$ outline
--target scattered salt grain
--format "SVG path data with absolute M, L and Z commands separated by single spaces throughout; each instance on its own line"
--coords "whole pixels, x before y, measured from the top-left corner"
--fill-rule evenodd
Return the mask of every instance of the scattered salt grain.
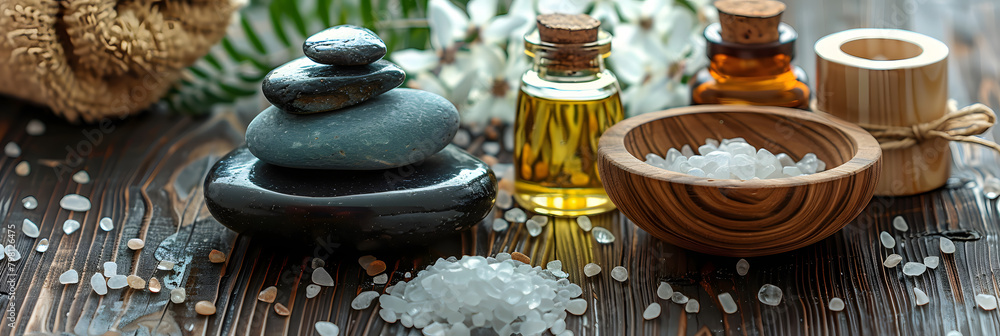
M 747 260 L 743 259 L 741 259 L 737 262 L 736 267 L 737 273 L 741 276 L 745 276 L 748 272 L 750 266 Z
M 377 258 L 371 255 L 367 255 L 359 257 L 358 261 L 359 265 L 364 269 L 367 269 L 369 265 L 373 262 L 377 260 Z
M 43 238 L 38 241 L 35 250 L 38 252 L 42 253 L 47 251 L 49 247 L 49 241 L 47 238 Z
M 26 128 L 26 133 L 33 136 L 39 136 L 45 133 L 46 128 L 44 123 L 37 119 L 32 119 L 27 123 Z
M 10 262 L 15 262 L 20 260 L 22 256 L 21 255 L 19 251 L 12 245 L 7 245 L 4 249 L 4 253 L 7 257 Z
M 983 186 L 983 191 L 986 197 L 990 199 L 997 199 L 1000 194 L 1000 178 L 994 177 L 989 177 L 985 179 Z
M 783 294 L 782 290 L 778 287 L 771 284 L 764 284 L 760 289 L 758 293 L 758 298 L 761 303 L 772 306 L 776 306 L 780 304 Z
M 955 330 L 951 330 L 944 335 L 947 336 L 962 336 L 964 335 L 960 332 Z
M 916 262 L 906 262 L 903 267 L 903 274 L 910 276 L 918 276 L 924 273 L 927 268 L 924 264 Z
M 20 156 L 22 152 L 20 147 L 14 142 L 9 142 L 5 145 L 4 150 L 5 154 L 9 157 L 14 158 Z
M 493 231 L 500 232 L 505 230 L 509 228 L 509 223 L 505 220 L 502 218 L 496 218 L 493 220 L 492 227 Z
M 726 293 L 718 294 L 718 298 L 720 302 L 721 308 L 722 306 L 724 312 L 728 314 L 732 314 L 738 311 L 738 307 L 730 293 Z
M 896 243 L 894 238 L 888 232 L 882 231 L 879 236 L 881 243 L 885 248 L 890 249 L 895 247 Z
M 932 269 L 936 269 L 936 268 L 939 264 L 939 257 L 935 256 L 928 256 L 923 259 L 923 262 L 926 267 Z
M 306 287 L 305 293 L 307 298 L 313 298 L 317 296 L 320 292 L 322 288 L 318 285 L 314 284 L 311 284 Z
M 211 263 L 222 263 L 226 261 L 226 254 L 221 251 L 214 249 L 209 252 L 208 258 Z M 312 260 L 318 260 L 322 261 L 322 259 L 315 258 Z
M 286 316 L 290 315 L 290 311 L 286 306 L 281 303 L 277 303 L 274 305 L 274 309 L 275 313 L 281 316 Z
M 142 279 L 142 278 L 138 276 L 133 274 L 126 277 L 126 281 L 129 287 L 136 290 L 140 290 L 144 289 L 146 285 L 146 281 Z
M 615 240 L 615 236 L 608 230 L 602 227 L 597 227 L 592 229 L 592 234 L 596 241 L 601 244 L 612 244 Z
M 91 180 L 89 175 L 85 170 L 81 170 L 71 176 L 71 179 L 75 182 L 79 184 L 86 184 L 90 182 Z
M 277 295 L 277 288 L 274 286 L 270 286 L 258 293 L 257 300 L 268 303 L 273 303 Z
M 163 260 L 157 264 L 157 269 L 160 270 L 171 270 L 174 268 L 175 264 L 173 261 Z
M 615 280 L 622 282 L 626 281 L 628 278 L 628 273 L 627 269 L 621 266 L 615 266 L 611 271 L 611 277 Z
M 161 290 L 161 284 L 157 278 L 156 277 L 152 277 L 149 281 L 149 285 L 148 287 L 150 292 L 155 293 L 159 293 Z
M 584 266 L 584 272 L 585 276 L 589 277 L 593 277 L 601 272 L 601 267 L 598 265 L 594 263 L 588 263 L 588 264 Z
M 37 199 L 35 197 L 31 196 L 27 196 L 22 199 L 22 204 L 25 209 L 30 210 L 36 209 L 38 205 Z
M 38 226 L 30 220 L 25 218 L 22 222 L 22 233 L 29 237 L 33 238 L 37 238 L 40 233 Z
M 351 303 L 351 307 L 356 310 L 363 310 L 369 308 L 373 300 L 379 297 L 379 293 L 375 291 L 365 291 L 360 293 L 359 293 Z
M 108 261 L 108 262 L 103 263 L 103 275 L 110 278 L 111 277 L 117 275 L 117 265 L 116 263 L 112 261 Z
M 513 198 L 510 193 L 505 190 L 501 189 L 497 192 L 495 207 L 502 209 L 507 209 L 513 207 Z
M 530 219 L 526 221 L 525 225 L 528 232 L 530 236 L 535 237 L 539 236 L 542 232 L 542 228 L 540 224 L 531 219 Z
M 504 219 L 510 222 L 515 223 L 524 223 L 527 219 L 527 215 L 522 209 L 518 208 L 514 208 L 509 210 L 504 213 Z
M 839 298 L 835 297 L 829 301 L 829 302 L 828 306 L 829 310 L 839 312 L 839 311 L 843 311 L 845 307 L 845 304 L 843 300 Z
M 895 229 L 899 231 L 904 232 L 908 231 L 908 225 L 904 218 L 901 216 L 895 216 L 892 222 L 892 225 Z
M 688 302 L 689 302 L 689 298 L 683 294 L 679 292 L 675 291 L 671 296 L 671 301 L 677 304 L 684 304 Z
M 541 215 L 535 215 L 529 219 L 533 220 L 543 227 L 547 225 L 549 221 L 549 217 Z
M 660 282 L 659 286 L 658 286 L 656 291 L 657 295 L 660 299 L 666 300 L 670 299 L 674 292 L 671 285 L 666 282 Z
M 26 161 L 20 161 L 15 167 L 15 173 L 19 176 L 26 176 L 30 174 L 31 169 L 30 164 Z
M 411 272 L 405 272 L 404 274 L 404 278 L 411 278 L 412 276 Z
M 128 286 L 127 277 L 124 275 L 114 275 L 107 280 L 107 286 L 111 289 L 120 289 Z
M 388 275 L 384 273 L 378 275 L 373 278 L 373 283 L 378 285 L 382 285 L 387 283 L 388 281 Z
M 310 262 L 310 266 L 314 269 L 318 268 L 323 267 L 325 266 L 325 262 L 322 258 L 314 257 Z M 223 257 L 225 257 L 224 254 Z
M 574 315 L 581 315 L 585 313 L 587 308 L 587 302 L 582 299 L 574 299 L 569 301 L 566 305 L 566 311 Z
M 902 260 L 901 256 L 897 254 L 889 254 L 891 255 L 887 256 L 883 263 L 884 266 L 888 268 L 893 268 L 897 266 Z
M 379 260 L 375 260 L 369 264 L 366 268 L 366 273 L 370 276 L 374 276 L 381 273 L 385 271 L 387 267 L 384 261 Z
M 920 306 L 925 305 L 929 303 L 929 298 L 925 292 L 919 288 L 914 287 L 913 289 L 915 301 L 916 305 Z
M 546 264 L 546 269 L 549 270 L 561 270 L 562 268 L 562 262 L 558 260 L 554 260 L 549 262 Z
M 700 304 L 697 300 L 693 299 L 691 299 L 685 304 L 684 308 L 685 312 L 690 313 L 698 313 L 700 310 Z
M 940 248 L 941 252 L 947 254 L 951 254 L 955 252 L 956 248 L 953 242 L 949 239 L 945 237 L 941 237 L 940 240 Z
M 99 295 L 105 295 L 108 293 L 108 289 L 106 281 L 103 275 L 99 273 L 95 273 L 91 278 L 91 285 L 94 291 Z
M 996 309 L 998 304 L 996 297 L 992 295 L 988 294 L 976 294 L 975 300 L 978 306 L 982 309 L 988 311 Z
M 63 224 L 62 229 L 63 227 L 64 234 L 69 235 L 77 231 L 81 226 L 81 225 L 78 221 L 71 219 L 67 219 Z
M 321 336 L 339 336 L 339 327 L 335 324 L 331 322 L 325 321 L 319 321 L 321 322 L 316 322 L 314 326 L 317 332 Z
M 69 194 L 60 199 L 60 206 L 65 210 L 81 212 L 87 211 L 91 209 L 91 202 L 86 197 L 76 194 Z
M 144 241 L 138 238 L 134 238 L 127 241 L 127 247 L 132 250 L 139 250 L 143 248 L 144 246 Z
M 649 305 L 644 311 L 642 315 L 645 320 L 651 320 L 656 318 L 660 316 L 661 311 L 661 307 L 658 303 L 654 302 Z
M 75 269 L 70 269 L 60 275 L 58 281 L 62 284 L 66 285 L 67 284 L 75 284 L 79 282 L 79 274 Z
M 590 232 L 593 228 L 592 222 L 591 219 L 587 216 L 581 216 L 576 218 L 576 221 L 579 227 L 585 232 Z
M 318 285 L 330 287 L 335 285 L 334 281 L 329 273 L 323 268 L 318 268 L 313 271 L 311 278 L 312 282 Z
M 170 301 L 176 304 L 178 304 L 183 303 L 186 299 L 186 292 L 184 288 L 176 288 L 170 291 Z
M 108 217 L 103 217 L 99 222 L 99 227 L 104 231 L 108 232 L 114 229 L 114 225 L 112 219 Z
M 215 305 L 208 301 L 203 301 L 196 302 L 195 309 L 196 313 L 203 315 L 214 315 L 217 309 L 216 309 Z

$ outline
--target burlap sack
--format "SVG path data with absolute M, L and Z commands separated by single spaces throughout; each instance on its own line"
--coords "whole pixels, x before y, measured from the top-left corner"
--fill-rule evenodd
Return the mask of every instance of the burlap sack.
M 207 53 L 210 47 L 222 39 L 233 12 L 241 5 L 239 0 L 0 0 L 0 92 L 49 107 L 57 114 L 72 122 L 94 122 L 106 117 L 122 117 L 142 110 L 162 97 L 185 68 Z

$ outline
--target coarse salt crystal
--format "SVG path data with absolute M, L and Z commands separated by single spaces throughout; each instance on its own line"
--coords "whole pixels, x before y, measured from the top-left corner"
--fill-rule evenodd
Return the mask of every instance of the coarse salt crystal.
M 945 237 L 941 237 L 940 240 L 940 248 L 941 252 L 947 254 L 951 254 L 955 252 L 956 248 L 953 242 L 949 239 Z
M 700 310 L 700 304 L 697 300 L 693 299 L 691 299 L 684 305 L 685 312 L 690 313 L 698 313 Z
M 661 311 L 661 307 L 658 303 L 654 302 L 649 305 L 644 311 L 642 315 L 645 320 L 651 320 L 656 318 L 660 316 Z
M 579 227 L 585 232 L 590 232 L 593 228 L 592 222 L 591 219 L 587 216 L 581 216 L 576 218 L 576 221 Z
M 923 262 L 925 266 L 929 268 L 934 269 L 939 265 L 939 257 L 935 256 L 928 256 L 923 259 Z
M 111 289 L 120 289 L 128 286 L 127 277 L 124 275 L 115 275 L 110 277 L 107 281 L 107 286 Z
M 925 305 L 929 303 L 929 298 L 925 292 L 919 288 L 914 287 L 913 289 L 914 293 L 915 301 L 916 305 L 920 306 L 921 305 Z
M 356 310 L 361 310 L 369 308 L 373 300 L 379 297 L 379 293 L 375 291 L 366 291 L 358 294 L 355 298 L 351 303 L 351 307 Z
M 528 232 L 530 236 L 535 237 L 539 236 L 542 232 L 542 228 L 540 224 L 531 219 L 530 219 L 526 221 L 525 225 Z
M 110 231 L 114 229 L 114 225 L 112 219 L 108 217 L 103 217 L 99 222 L 99 226 L 102 230 L 106 232 Z
M 25 209 L 30 210 L 36 209 L 38 205 L 38 203 L 36 198 L 32 196 L 27 196 L 22 199 L 22 205 Z
M 903 274 L 910 276 L 918 276 L 922 274 L 926 271 L 926 267 L 924 264 L 916 262 L 906 262 L 903 267 Z
M 29 237 L 33 238 L 37 238 L 40 233 L 38 226 L 33 222 L 26 218 L 22 222 L 22 233 Z
M 329 273 L 323 268 L 314 269 L 311 278 L 312 282 L 318 285 L 330 287 L 335 285 L 334 281 Z
M 47 251 L 49 247 L 49 241 L 47 238 L 43 238 L 38 241 L 35 250 L 38 252 L 42 253 Z
M 388 275 L 384 273 L 378 275 L 373 278 L 373 283 L 378 285 L 382 285 L 387 283 L 388 281 Z
M 20 146 L 16 143 L 11 141 L 6 144 L 4 150 L 5 153 L 8 157 L 15 158 L 21 155 L 22 152 Z
M 657 295 L 660 299 L 666 300 L 670 299 L 674 292 L 673 291 L 672 287 L 669 283 L 665 282 L 660 282 L 659 286 L 658 286 L 656 291 Z
M 767 305 L 776 306 L 780 304 L 783 294 L 782 290 L 778 287 L 770 284 L 764 284 L 760 289 L 758 293 L 758 297 L 759 301 Z
M 306 287 L 305 293 L 307 298 L 313 298 L 317 296 L 320 292 L 322 288 L 318 285 L 314 284 L 311 284 Z
M 749 265 L 748 261 L 744 259 L 741 259 L 737 262 L 736 267 L 737 273 L 741 276 L 745 276 L 748 272 L 750 266 Z
M 719 302 L 725 313 L 730 314 L 737 312 L 738 308 L 730 293 L 722 293 L 718 295 Z
M 514 208 L 509 210 L 504 213 L 504 219 L 510 222 L 515 223 L 524 223 L 527 219 L 527 215 L 522 209 L 518 208 Z
M 39 136 L 45 133 L 46 128 L 44 123 L 37 119 L 32 119 L 27 123 L 26 128 L 26 133 L 33 136 Z
M 116 263 L 112 261 L 108 261 L 108 262 L 103 263 L 103 275 L 106 277 L 111 277 L 117 275 L 117 265 Z
M 883 263 L 884 266 L 889 268 L 893 268 L 897 266 L 902 260 L 901 256 L 897 254 L 889 254 L 891 255 L 887 256 Z
M 71 177 L 72 180 L 77 183 L 82 184 L 86 184 L 90 182 L 91 180 L 89 174 L 84 170 L 80 170 Z
M 895 216 L 892 222 L 892 225 L 896 230 L 904 232 L 908 231 L 908 225 L 905 219 L 901 216 Z
M 75 284 L 79 282 L 79 275 L 77 271 L 73 269 L 70 269 L 60 275 L 58 280 L 62 284 Z
M 505 219 L 501 218 L 496 218 L 493 220 L 492 227 L 493 231 L 500 232 L 505 230 L 509 228 L 509 224 Z
M 30 164 L 26 161 L 20 161 L 15 167 L 15 171 L 16 175 L 21 176 L 26 176 L 30 174 L 31 169 Z
M 677 304 L 684 304 L 688 302 L 689 302 L 689 298 L 683 294 L 679 292 L 675 291 L 672 295 L 671 297 L 671 301 Z
M 186 299 L 186 292 L 184 288 L 176 288 L 170 291 L 170 301 L 176 304 L 178 304 L 183 303 Z
M 600 273 L 602 268 L 598 265 L 594 263 L 588 263 L 588 264 L 584 266 L 584 274 L 588 277 L 592 277 Z
M 95 273 L 91 278 L 91 285 L 93 290 L 99 295 L 105 295 L 108 293 L 108 289 L 106 281 L 103 275 L 99 273 Z
M 602 227 L 597 227 L 592 229 L 592 234 L 596 241 L 601 244 L 612 244 L 615 240 L 615 236 L 608 230 Z
M 883 246 L 888 249 L 895 247 L 896 243 L 894 238 L 888 232 L 882 231 L 879 236 L 880 241 Z
M 996 309 L 998 304 L 995 296 L 988 294 L 976 294 L 975 300 L 978 306 L 982 309 L 988 311 Z
M 145 244 L 143 240 L 138 238 L 134 238 L 127 241 L 127 247 L 132 250 L 139 250 L 143 248 Z
M 77 231 L 81 226 L 81 225 L 78 221 L 71 219 L 67 219 L 63 224 L 63 230 L 66 235 L 69 235 Z
M 829 301 L 829 302 L 828 306 L 829 310 L 838 312 L 844 310 L 845 306 L 845 304 L 843 300 L 839 298 L 835 297 Z
M 339 327 L 335 324 L 331 322 L 327 321 L 319 321 L 314 324 L 315 329 L 319 335 L 324 336 L 339 336 Z
M 4 249 L 4 253 L 7 257 L 7 259 L 11 262 L 15 262 L 20 260 L 22 256 L 21 255 L 19 251 L 12 245 L 7 245 Z
M 628 273 L 627 269 L 621 266 L 617 266 L 612 269 L 611 273 L 611 277 L 615 280 L 622 282 L 626 281 L 628 278 Z
M 268 303 L 273 303 L 277 295 L 277 288 L 274 286 L 270 286 L 258 293 L 257 300 Z
M 60 206 L 64 209 L 71 211 L 82 212 L 89 211 L 91 208 L 91 202 L 86 197 L 76 194 L 69 194 L 60 199 Z

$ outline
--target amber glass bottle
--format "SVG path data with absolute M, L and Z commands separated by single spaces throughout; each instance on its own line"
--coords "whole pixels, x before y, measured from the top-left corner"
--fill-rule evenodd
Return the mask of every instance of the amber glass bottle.
M 515 126 L 515 198 L 521 207 L 534 212 L 558 216 L 576 216 L 604 212 L 616 208 L 605 193 L 597 170 L 597 141 L 604 131 L 623 119 L 624 115 L 616 77 L 604 68 L 603 59 L 609 55 L 611 36 L 598 28 L 599 22 L 585 15 L 565 15 L 556 14 L 538 16 L 538 30 L 525 37 L 526 53 L 534 59 L 533 67 L 523 75 Z
M 759 1 L 727 0 L 716 3 L 720 16 L 720 22 L 708 26 L 704 33 L 708 47 L 709 67 L 698 72 L 691 82 L 691 104 L 726 104 L 778 106 L 808 109 L 810 93 L 805 72 L 801 68 L 791 65 L 797 34 L 791 27 L 780 22 L 780 15 L 785 6 L 777 1 Z

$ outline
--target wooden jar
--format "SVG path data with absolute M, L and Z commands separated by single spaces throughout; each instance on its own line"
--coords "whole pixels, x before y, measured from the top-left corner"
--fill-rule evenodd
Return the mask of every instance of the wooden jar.
M 947 64 L 948 48 L 944 43 L 922 34 L 898 29 L 853 29 L 831 34 L 817 41 L 815 48 L 817 59 L 815 109 L 860 125 L 899 126 L 911 126 L 939 119 L 947 113 Z M 948 141 L 934 137 L 907 148 L 884 150 L 881 178 L 876 188 L 876 195 L 885 196 L 918 194 L 943 186 L 950 175 L 951 156 Z

